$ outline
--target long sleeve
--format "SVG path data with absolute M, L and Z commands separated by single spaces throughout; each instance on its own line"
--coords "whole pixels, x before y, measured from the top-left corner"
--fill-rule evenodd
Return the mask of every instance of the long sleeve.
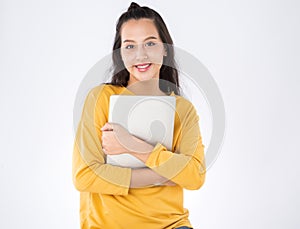
M 176 140 L 174 152 L 168 151 L 161 143 L 157 143 L 145 164 L 150 168 L 159 174 L 171 180 L 187 190 L 199 189 L 203 184 L 205 180 L 206 168 L 205 169 L 204 147 L 200 133 L 199 122 L 199 118 L 194 107 L 191 103 L 184 103 L 187 105 L 179 106 L 175 116 L 175 129 L 177 129 L 176 135 L 174 139 Z
M 89 93 L 85 101 L 82 113 L 81 119 L 78 125 L 74 144 L 73 155 L 73 166 L 72 170 L 73 178 L 73 182 L 76 188 L 77 189 L 82 192 L 89 192 L 105 194 L 120 195 L 127 195 L 129 188 L 131 176 L 131 169 L 114 166 L 105 163 L 105 155 L 102 150 L 101 141 L 100 141 L 102 133 L 100 129 L 107 121 L 109 100 L 109 94 L 104 88 L 105 84 L 92 89 Z

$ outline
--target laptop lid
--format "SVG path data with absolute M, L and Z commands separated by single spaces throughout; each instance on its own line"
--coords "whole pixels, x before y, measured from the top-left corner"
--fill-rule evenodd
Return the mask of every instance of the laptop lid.
M 159 142 L 165 146 L 168 150 L 172 149 L 175 113 L 176 107 L 176 100 L 175 96 L 147 96 L 125 95 L 110 95 L 109 114 L 109 122 L 121 124 L 125 128 L 132 134 L 137 137 L 144 140 L 150 144 L 155 145 Z M 135 168 L 146 166 L 140 160 L 129 154 L 122 154 L 118 155 L 107 155 L 107 163 L 120 166 Z

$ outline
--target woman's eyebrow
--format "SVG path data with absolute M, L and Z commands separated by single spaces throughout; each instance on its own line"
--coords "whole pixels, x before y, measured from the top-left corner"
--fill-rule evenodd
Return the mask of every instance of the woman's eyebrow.
M 158 38 L 154 36 L 150 36 L 144 39 L 144 41 L 146 41 L 152 39 L 158 39 Z M 133 40 L 127 39 L 123 41 L 123 43 L 130 42 L 135 43 L 135 41 Z
M 144 41 L 152 39 L 158 39 L 158 38 L 154 36 L 150 36 L 145 39 L 144 40 Z

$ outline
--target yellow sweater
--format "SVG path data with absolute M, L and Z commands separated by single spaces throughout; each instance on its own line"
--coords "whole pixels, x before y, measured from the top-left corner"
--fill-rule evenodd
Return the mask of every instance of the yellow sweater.
M 125 228 L 138 229 L 169 229 L 184 226 L 192 227 L 188 219 L 189 211 L 183 207 L 183 189 L 195 190 L 201 187 L 205 179 L 205 168 L 204 151 L 198 122 L 199 118 L 193 105 L 187 100 L 173 93 L 169 96 L 176 96 L 176 109 L 172 152 L 168 150 L 158 142 L 146 162 L 146 166 L 177 184 L 176 186 L 149 186 L 141 188 L 130 188 L 131 168 L 124 168 L 104 163 L 106 158 L 102 150 L 101 143 L 101 128 L 108 120 L 109 97 L 113 94 L 135 95 L 124 87 L 103 84 L 94 88 L 89 92 L 84 104 L 82 115 L 78 127 L 74 143 L 73 160 L 73 183 L 80 192 L 80 223 L 82 229 L 121 229 Z

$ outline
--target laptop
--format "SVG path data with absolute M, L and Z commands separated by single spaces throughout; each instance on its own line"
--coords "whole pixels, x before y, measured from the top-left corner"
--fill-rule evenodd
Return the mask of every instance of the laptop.
M 133 135 L 155 146 L 159 142 L 165 146 L 168 150 L 172 149 L 175 113 L 176 109 L 176 100 L 175 96 L 150 96 L 128 95 L 110 95 L 109 112 L 109 122 L 121 124 L 125 128 Z M 106 163 L 122 167 L 139 168 L 146 167 L 144 163 L 132 155 L 125 153 L 126 154 L 114 155 L 107 155 Z

